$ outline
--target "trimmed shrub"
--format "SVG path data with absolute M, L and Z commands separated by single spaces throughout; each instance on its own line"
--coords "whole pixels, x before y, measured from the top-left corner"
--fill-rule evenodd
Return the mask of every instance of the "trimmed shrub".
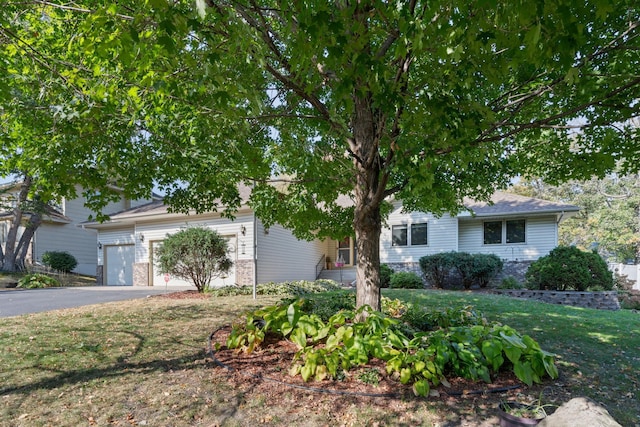
M 575 247 L 558 246 L 546 256 L 532 263 L 526 273 L 527 287 L 530 289 L 567 291 L 572 290 L 578 291 L 595 290 L 611 290 L 614 285 L 613 273 L 608 270 L 606 262 L 596 253 L 582 251 Z
M 46 251 L 42 256 L 42 260 L 43 264 L 53 269 L 58 271 L 67 273 L 73 270 L 78 264 L 76 258 L 72 255 L 67 252 L 63 251 Z
M 51 277 L 44 274 L 38 273 L 24 275 L 19 281 L 17 286 L 20 288 L 31 289 L 53 287 L 57 287 L 61 286 L 59 281 Z
M 501 282 L 498 287 L 498 289 L 523 289 L 524 287 L 516 278 L 512 276 L 508 276 L 508 277 L 503 278 Z
M 496 254 L 473 254 L 473 266 L 471 274 L 475 283 L 477 283 L 481 288 L 485 288 L 493 278 L 501 272 L 504 266 L 503 262 Z
M 389 265 L 385 264 L 381 264 L 380 267 L 380 287 L 383 288 L 388 288 L 390 285 L 390 281 L 391 277 L 394 272 L 394 271 Z
M 447 277 L 448 277 L 453 266 L 453 259 L 455 252 L 445 252 L 447 253 L 442 253 L 425 256 L 420 258 L 419 261 L 420 266 L 423 273 L 428 282 L 433 286 L 437 288 L 443 288 Z
M 410 272 L 399 272 L 391 274 L 390 284 L 390 288 L 399 289 L 424 289 L 424 284 L 422 280 L 416 273 Z
M 470 289 L 474 279 L 473 273 L 474 271 L 474 257 L 470 253 L 464 252 L 451 252 L 449 256 L 449 263 L 458 274 L 462 284 L 465 289 Z
M 438 288 L 443 288 L 448 279 L 451 275 L 452 271 L 456 272 L 462 285 L 466 289 L 470 289 L 472 285 L 477 284 L 483 288 L 503 269 L 503 262 L 497 255 L 491 254 L 472 254 L 465 252 L 457 252 L 454 251 L 421 257 L 419 261 L 422 271 L 429 282 L 434 286 Z

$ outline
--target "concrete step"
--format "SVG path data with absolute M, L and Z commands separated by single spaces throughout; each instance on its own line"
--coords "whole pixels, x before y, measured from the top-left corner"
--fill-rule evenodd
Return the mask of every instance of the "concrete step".
M 346 284 L 350 284 L 356 280 L 356 269 L 353 267 L 345 267 L 341 269 L 324 270 L 321 272 L 319 277 L 320 279 L 333 280 L 339 283 Z

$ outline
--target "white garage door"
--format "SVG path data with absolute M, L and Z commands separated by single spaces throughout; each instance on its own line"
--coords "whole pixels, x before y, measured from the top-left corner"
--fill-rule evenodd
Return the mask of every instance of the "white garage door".
M 133 267 L 135 256 L 135 245 L 121 245 L 119 246 L 106 246 L 105 251 L 106 279 L 106 284 L 108 285 L 133 286 Z
M 232 285 L 236 283 L 235 271 L 236 251 L 236 246 L 237 238 L 234 234 L 233 236 L 222 236 L 228 241 L 228 257 L 235 263 L 228 272 L 222 276 L 214 279 L 210 285 L 212 287 L 218 287 Z M 169 276 L 169 281 L 165 282 L 165 273 L 164 275 L 152 260 L 153 284 L 155 286 L 163 286 L 167 285 L 172 286 L 193 286 L 192 283 L 180 278 Z M 161 241 L 151 242 L 152 255 L 154 253 L 154 249 L 161 245 Z

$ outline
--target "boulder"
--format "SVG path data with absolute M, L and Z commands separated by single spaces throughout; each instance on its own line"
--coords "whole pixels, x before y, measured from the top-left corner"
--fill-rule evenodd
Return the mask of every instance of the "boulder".
M 578 426 L 601 427 L 623 427 L 615 421 L 604 407 L 591 399 L 582 397 L 572 399 L 561 406 L 552 414 L 548 416 L 539 423 L 537 427 L 573 427 Z

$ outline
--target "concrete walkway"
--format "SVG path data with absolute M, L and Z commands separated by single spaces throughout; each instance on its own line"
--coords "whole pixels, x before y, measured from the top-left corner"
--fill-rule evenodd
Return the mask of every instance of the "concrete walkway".
M 109 302 L 145 298 L 149 296 L 185 290 L 195 290 L 195 287 L 167 287 L 163 286 L 153 287 L 109 286 L 92 286 L 88 287 L 71 287 L 36 289 L 0 289 L 0 317 L 8 317 L 41 312 Z

